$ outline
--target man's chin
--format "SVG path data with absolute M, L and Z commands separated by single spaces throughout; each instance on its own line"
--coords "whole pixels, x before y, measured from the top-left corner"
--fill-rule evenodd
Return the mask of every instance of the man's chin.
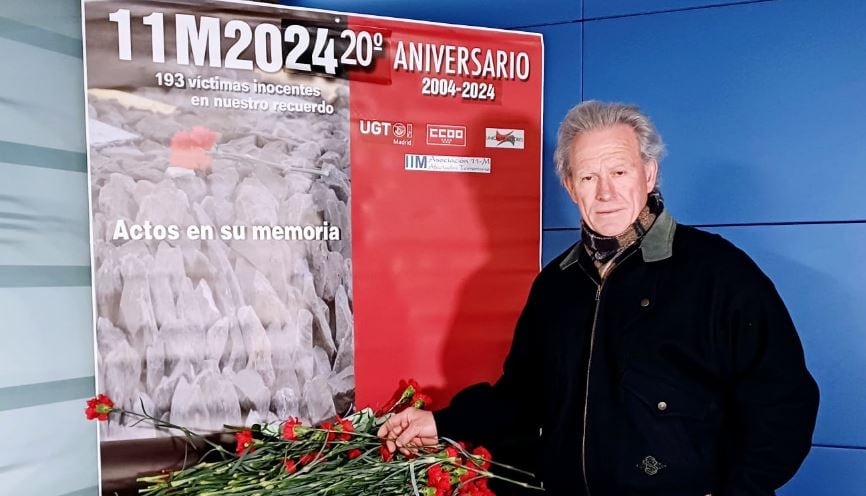
M 630 224 L 623 224 L 622 222 L 616 223 L 606 222 L 598 224 L 598 227 L 590 226 L 591 229 L 597 233 L 603 236 L 611 236 L 609 237 L 617 236 L 625 232 L 630 226 Z

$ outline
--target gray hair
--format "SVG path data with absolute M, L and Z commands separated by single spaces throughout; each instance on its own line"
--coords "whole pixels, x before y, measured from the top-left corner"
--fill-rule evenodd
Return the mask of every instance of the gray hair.
M 569 175 L 571 166 L 570 159 L 572 144 L 576 136 L 589 131 L 610 127 L 620 124 L 629 125 L 635 132 L 639 143 L 641 158 L 645 161 L 654 160 L 660 162 L 665 153 L 665 146 L 660 135 L 647 115 L 642 114 L 638 106 L 619 103 L 608 103 L 595 100 L 588 100 L 577 105 L 571 109 L 559 127 L 556 149 L 554 153 L 554 160 L 557 174 L 563 183 Z

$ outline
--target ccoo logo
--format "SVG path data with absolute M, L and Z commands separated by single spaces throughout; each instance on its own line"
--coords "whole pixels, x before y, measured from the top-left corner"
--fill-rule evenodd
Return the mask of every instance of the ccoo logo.
M 428 145 L 461 146 L 465 146 L 466 142 L 466 126 L 428 124 L 426 141 Z

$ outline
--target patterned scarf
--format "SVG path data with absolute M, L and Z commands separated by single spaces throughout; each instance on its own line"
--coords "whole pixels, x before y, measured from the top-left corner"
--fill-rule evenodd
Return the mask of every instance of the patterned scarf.
M 664 209 L 663 200 L 658 190 L 653 190 L 648 196 L 646 206 L 642 209 L 634 223 L 623 232 L 615 236 L 603 236 L 593 231 L 583 220 L 581 221 L 582 241 L 585 249 L 592 259 L 596 267 L 599 268 L 615 258 L 630 246 L 643 237 L 653 224 L 656 218 Z

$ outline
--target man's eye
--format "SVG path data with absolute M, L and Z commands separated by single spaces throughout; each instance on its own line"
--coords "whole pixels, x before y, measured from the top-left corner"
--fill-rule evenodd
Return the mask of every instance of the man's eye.
M 581 176 L 579 181 L 586 182 L 590 181 L 594 178 L 591 176 Z
M 616 170 L 618 171 L 614 171 L 614 175 L 617 176 L 622 176 L 626 174 L 627 173 L 623 170 Z

